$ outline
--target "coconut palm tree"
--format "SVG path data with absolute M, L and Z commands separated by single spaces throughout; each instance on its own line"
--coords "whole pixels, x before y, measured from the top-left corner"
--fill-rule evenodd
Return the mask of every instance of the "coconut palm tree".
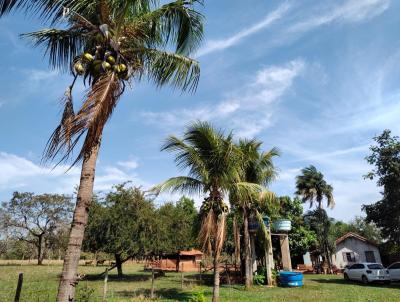
M 333 208 L 335 204 L 333 196 L 333 187 L 326 182 L 322 173 L 317 170 L 313 165 L 312 165 L 301 170 L 301 175 L 296 176 L 296 195 L 302 196 L 302 202 L 310 202 L 310 209 L 316 201 L 318 208 L 322 208 L 322 202 L 325 197 L 328 207 Z
M 215 129 L 207 122 L 195 122 L 187 128 L 182 139 L 170 135 L 161 149 L 175 153 L 175 161 L 178 167 L 188 172 L 188 176 L 172 177 L 155 188 L 160 192 L 165 191 L 202 195 L 206 196 L 202 204 L 200 212 L 202 221 L 199 236 L 204 251 L 213 257 L 214 280 L 213 297 L 212 302 L 219 302 L 219 260 L 225 237 L 225 225 L 228 208 L 223 199 L 229 191 L 239 196 L 247 195 L 258 190 L 259 186 L 240 181 L 240 154 L 234 144 L 232 134 L 226 135 L 222 132 Z
M 104 126 L 111 116 L 127 85 L 146 77 L 157 86 L 168 84 L 180 89 L 194 91 L 198 83 L 200 72 L 198 63 L 188 57 L 198 46 L 202 38 L 203 28 L 203 16 L 197 12 L 195 6 L 202 0 L 179 0 L 160 6 L 156 0 L 0 0 L 0 16 L 15 10 L 21 10 L 35 15 L 52 26 L 59 25 L 59 29 L 54 28 L 41 30 L 23 35 L 33 41 L 35 46 L 44 46 L 52 67 L 72 73 L 73 81 L 66 91 L 64 99 L 65 106 L 60 123 L 49 139 L 44 155 L 44 159 L 53 159 L 60 155 L 60 161 L 70 158 L 75 147 L 79 148 L 77 157 L 73 158 L 73 164 L 82 163 L 82 168 L 77 200 L 59 287 L 57 301 L 62 302 L 74 300 L 77 277 L 77 269 L 88 212 L 92 198 L 96 163 Z M 89 87 L 84 100 L 75 112 L 72 97 L 72 90 L 77 79 L 81 79 Z
M 328 207 L 333 208 L 335 204 L 333 196 L 333 187 L 326 182 L 322 173 L 317 170 L 313 165 L 312 165 L 301 170 L 301 175 L 296 176 L 296 194 L 302 197 L 302 202 L 310 202 L 310 209 L 316 201 L 317 205 L 316 214 L 319 218 L 320 222 L 325 228 L 329 229 L 330 224 L 328 224 L 329 220 L 325 219 L 326 212 L 323 208 L 322 204 L 324 197 Z M 330 244 L 324 239 L 320 243 L 323 250 L 324 257 L 328 264 L 330 272 L 332 272 L 332 267 L 330 254 L 329 249 Z M 320 237 L 323 239 L 324 236 Z
M 251 258 L 251 245 L 249 229 L 249 221 L 251 217 L 257 220 L 263 232 L 266 244 L 270 244 L 269 239 L 270 237 L 266 230 L 260 213 L 262 208 L 273 201 L 275 197 L 273 193 L 268 191 L 264 188 L 263 191 L 254 193 L 243 197 L 235 196 L 234 191 L 230 195 L 230 201 L 233 208 L 237 209 L 243 222 L 243 246 L 245 278 L 245 286 L 248 290 L 253 284 L 253 270 Z M 251 140 L 241 139 L 237 146 L 240 152 L 241 158 L 241 181 L 260 185 L 260 187 L 266 187 L 274 177 L 276 172 L 272 161 L 273 157 L 280 155 L 278 151 L 275 147 L 267 152 L 260 151 L 262 142 L 254 139 Z

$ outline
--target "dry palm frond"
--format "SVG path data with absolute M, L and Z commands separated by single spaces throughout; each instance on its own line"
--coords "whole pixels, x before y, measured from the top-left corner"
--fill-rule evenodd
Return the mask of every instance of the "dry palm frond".
M 123 91 L 123 86 L 114 73 L 108 73 L 97 80 L 92 87 L 89 92 L 84 103 L 82 104 L 81 108 L 69 123 L 67 128 L 62 128 L 57 137 L 52 136 L 47 145 L 44 156 L 45 159 L 52 159 L 60 153 L 64 154 L 61 161 L 67 159 L 78 142 L 80 137 L 86 133 L 86 136 L 81 150 L 73 164 L 77 163 L 80 160 L 87 154 L 91 152 L 92 148 L 100 142 L 101 135 L 105 124 L 110 117 Z
M 217 219 L 217 226 L 215 234 L 214 245 L 214 253 L 217 258 L 218 258 L 222 250 L 224 244 L 226 233 L 226 213 L 223 212 L 223 213 L 218 216 Z
M 198 237 L 199 242 L 202 244 L 202 248 L 205 253 L 209 255 L 211 255 L 213 248 L 213 241 L 214 233 L 217 228 L 217 218 L 212 208 L 203 217 L 200 230 Z
M 45 150 L 44 158 L 51 158 L 54 153 L 56 153 L 58 146 L 61 144 L 65 145 L 69 149 L 71 145 L 71 124 L 75 116 L 73 105 L 72 94 L 72 90 L 73 84 L 67 88 L 61 101 L 63 104 L 64 108 L 61 119 L 60 123 L 53 132 L 48 141 Z M 64 142 L 60 142 L 63 138 Z

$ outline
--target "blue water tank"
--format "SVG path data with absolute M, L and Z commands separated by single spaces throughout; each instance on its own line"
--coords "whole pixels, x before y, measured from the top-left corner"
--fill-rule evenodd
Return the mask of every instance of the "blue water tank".
M 303 274 L 299 272 L 281 271 L 279 274 L 279 284 L 284 287 L 301 287 L 303 284 Z
M 279 231 L 290 231 L 291 229 L 291 221 L 286 219 L 279 219 L 274 222 L 273 225 L 274 230 Z

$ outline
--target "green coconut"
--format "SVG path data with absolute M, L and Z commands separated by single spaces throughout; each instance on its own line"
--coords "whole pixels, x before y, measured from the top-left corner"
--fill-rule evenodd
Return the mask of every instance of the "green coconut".
M 114 57 L 111 55 L 110 54 L 107 58 L 107 62 L 111 64 L 112 65 L 114 65 L 116 61 Z
M 93 70 L 96 72 L 100 72 L 101 70 L 102 65 L 103 61 L 101 60 L 94 60 L 93 63 Z
M 111 64 L 105 61 L 104 61 L 101 66 L 102 66 L 103 70 L 109 70 L 111 68 Z
M 74 64 L 74 68 L 75 72 L 79 75 L 83 75 L 85 71 L 85 69 L 81 62 L 78 62 Z
M 87 52 L 83 54 L 83 59 L 88 62 L 92 62 L 94 59 L 93 55 Z
M 120 72 L 125 72 L 127 70 L 127 66 L 126 65 L 121 63 L 121 64 L 118 65 Z

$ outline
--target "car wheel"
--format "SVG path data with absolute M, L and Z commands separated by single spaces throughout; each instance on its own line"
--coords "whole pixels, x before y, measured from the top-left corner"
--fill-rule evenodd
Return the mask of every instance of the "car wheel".
M 344 279 L 345 281 L 349 281 L 350 280 L 348 274 L 346 273 L 344 273 Z
M 388 280 L 384 282 L 384 284 L 389 285 L 392 283 L 390 282 L 392 281 Z
M 362 283 L 364 284 L 368 284 L 368 279 L 364 274 L 362 277 Z

